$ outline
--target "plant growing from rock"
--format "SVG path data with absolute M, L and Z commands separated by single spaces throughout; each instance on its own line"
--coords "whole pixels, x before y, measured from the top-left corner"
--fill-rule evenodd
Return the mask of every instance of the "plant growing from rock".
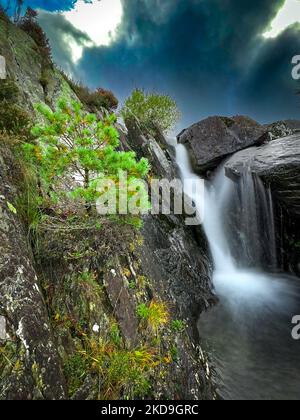
M 18 100 L 19 91 L 17 86 L 14 81 L 7 79 L 3 80 L 0 80 L 0 133 L 6 133 L 9 135 L 14 135 L 20 137 L 30 137 L 31 120 L 29 115 L 22 107 L 17 104 Z
M 126 100 L 121 112 L 125 120 L 129 120 L 133 118 L 137 118 L 141 124 L 143 128 L 155 134 L 155 129 L 158 128 L 165 132 L 170 131 L 178 121 L 180 117 L 180 113 L 174 100 L 169 95 L 161 95 L 154 93 L 147 93 L 140 89 L 135 89 L 132 93 L 130 97 Z
M 146 159 L 137 160 L 134 152 L 119 152 L 119 134 L 114 125 L 117 117 L 113 114 L 100 120 L 93 114 L 88 113 L 83 110 L 81 104 L 74 101 L 69 105 L 66 100 L 62 99 L 58 103 L 57 109 L 53 112 L 48 106 L 41 104 L 36 107 L 38 112 L 43 116 L 45 122 L 38 124 L 33 128 L 32 133 L 37 139 L 37 144 L 26 143 L 24 147 L 27 154 L 35 163 L 39 169 L 43 188 L 49 196 L 57 200 L 66 194 L 63 182 L 75 178 L 68 195 L 75 201 L 84 202 L 88 212 L 103 192 L 99 192 L 99 181 L 105 178 L 114 182 L 118 194 L 120 194 L 118 182 L 120 171 L 127 173 L 127 182 L 129 183 L 146 176 L 149 170 L 149 165 Z M 146 189 L 139 188 L 138 195 L 145 197 L 140 202 L 148 202 Z M 128 196 L 128 202 L 137 192 L 132 191 Z
M 51 56 L 52 56 L 51 50 L 50 43 L 45 33 L 39 24 L 37 20 L 38 13 L 34 10 L 32 8 L 28 7 L 24 16 L 19 20 L 18 26 L 30 36 L 31 36 L 36 43 L 38 48 L 38 50 L 42 57 L 48 64 L 52 64 L 52 60 Z
M 61 69 L 61 74 L 70 86 L 74 92 L 80 100 L 87 108 L 91 112 L 97 112 L 103 108 L 109 111 L 117 109 L 118 105 L 118 100 L 112 91 L 101 88 L 97 88 L 96 90 L 92 90 L 87 87 L 81 83 L 74 80 L 67 74 Z
M 170 315 L 167 306 L 164 302 L 160 302 L 153 300 L 149 305 L 143 304 L 139 305 L 137 309 L 137 314 L 141 320 L 145 321 L 152 331 L 158 336 L 159 330 L 160 328 L 165 326 L 169 323 Z

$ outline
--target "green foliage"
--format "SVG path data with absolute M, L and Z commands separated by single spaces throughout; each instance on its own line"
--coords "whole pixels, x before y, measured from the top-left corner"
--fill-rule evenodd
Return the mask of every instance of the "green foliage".
M 156 127 L 160 128 L 164 133 L 172 129 L 178 121 L 180 117 L 180 113 L 174 100 L 170 96 L 153 93 L 147 93 L 140 89 L 135 89 L 130 96 L 125 102 L 122 112 L 123 117 L 125 120 L 129 120 L 133 118 L 137 118 L 144 128 L 152 132 Z
M 160 328 L 168 324 L 170 317 L 169 312 L 167 306 L 164 302 L 159 302 L 152 300 L 150 305 L 142 304 L 138 306 L 137 310 L 137 314 L 142 320 L 146 321 L 150 328 L 157 334 Z
M 112 91 L 101 88 L 94 90 L 89 89 L 88 87 L 79 82 L 77 82 L 72 79 L 63 71 L 60 71 L 62 75 L 77 96 L 80 100 L 87 108 L 91 112 L 96 112 L 103 108 L 109 111 L 117 109 L 118 105 L 118 100 L 115 96 Z
M 21 362 L 18 357 L 19 356 L 17 346 L 12 342 L 8 341 L 5 345 L 0 345 L 0 378 L 2 378 L 7 374 L 13 371 L 17 373 L 21 367 Z
M 21 136 L 25 136 L 29 135 L 30 123 L 30 118 L 27 112 L 22 109 L 22 108 L 15 104 L 10 104 L 4 101 L 0 105 L 0 132 L 5 132 L 11 134 L 19 135 Z
M 153 350 L 141 347 L 133 350 L 125 349 L 122 344 L 122 340 L 117 341 L 100 337 L 98 340 L 86 340 L 85 346 L 85 350 L 81 351 L 80 353 L 88 367 L 88 371 L 92 372 L 98 376 L 101 380 L 100 393 L 97 397 L 102 400 L 113 399 L 132 399 L 145 397 L 150 390 L 150 378 L 154 368 L 159 364 L 159 356 Z
M 7 202 L 7 206 L 8 208 L 12 213 L 16 215 L 17 213 L 17 211 L 13 204 L 11 204 L 8 200 Z
M 67 358 L 64 364 L 64 373 L 68 381 L 68 386 L 69 396 L 71 396 L 81 387 L 86 376 L 87 369 L 88 369 L 86 361 L 82 358 L 80 354 L 76 353 Z
M 61 186 L 62 180 L 76 175 L 80 181 L 77 186 L 72 189 L 70 196 L 75 200 L 84 200 L 88 208 L 104 193 L 98 192 L 99 181 L 105 178 L 114 182 L 118 192 L 118 184 L 120 171 L 126 171 L 128 183 L 146 176 L 149 170 L 149 165 L 146 159 L 137 160 L 134 152 L 121 152 L 117 150 L 119 145 L 119 135 L 114 125 L 117 119 L 113 114 L 99 121 L 94 114 L 86 113 L 79 103 L 73 101 L 71 106 L 63 99 L 59 101 L 57 110 L 54 112 L 44 104 L 37 105 L 37 109 L 44 118 L 45 123 L 36 125 L 31 132 L 39 140 L 37 145 L 29 143 L 25 144 L 24 149 L 27 155 L 37 166 L 42 179 L 43 185 L 47 193 L 58 196 L 66 192 Z M 138 194 L 146 196 L 147 203 L 147 193 L 145 189 Z M 136 191 L 128 195 L 128 200 L 136 195 Z
M 50 44 L 48 39 L 45 33 L 37 21 L 37 16 L 38 16 L 37 12 L 30 8 L 27 8 L 25 15 L 20 21 L 18 25 L 21 29 L 27 33 L 35 42 L 37 44 L 38 50 L 44 60 L 50 64 L 52 61 L 52 57 Z
M 19 91 L 15 83 L 12 80 L 6 79 L 4 80 L 0 80 L 0 132 L 5 133 L 11 134 L 23 137 L 30 137 L 30 132 L 31 122 L 29 114 L 22 108 L 17 104 Z
M 181 320 L 173 320 L 171 324 L 171 327 L 174 332 L 181 333 L 185 330 L 185 323 Z

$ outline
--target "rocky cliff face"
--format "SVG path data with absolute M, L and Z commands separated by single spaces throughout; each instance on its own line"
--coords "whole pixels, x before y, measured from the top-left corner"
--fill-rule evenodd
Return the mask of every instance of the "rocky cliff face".
M 7 364 L 0 373 L 0 399 L 31 399 L 35 398 L 56 399 L 61 399 L 65 397 L 65 380 L 62 374 L 57 350 L 54 342 L 50 323 L 39 280 L 36 271 L 33 256 L 25 234 L 24 228 L 11 203 L 15 202 L 18 190 L 22 186 L 16 181 L 15 174 L 18 170 L 15 160 L 8 150 L 1 147 L 0 152 L 0 242 L 0 314 L 6 321 L 6 328 L 7 340 L 3 341 L 1 348 L 2 354 L 8 353 Z
M 186 145 L 189 149 L 195 171 L 201 175 L 206 175 L 208 171 L 214 171 L 222 161 L 233 154 L 243 149 L 279 138 L 288 136 L 293 134 L 293 124 L 283 121 L 279 121 L 273 124 L 263 126 L 246 116 L 236 116 L 231 118 L 225 117 L 210 117 L 191 126 L 178 135 L 178 141 Z
M 143 231 L 138 232 L 130 227 L 102 221 L 101 230 L 95 221 L 74 224 L 66 221 L 40 224 L 34 240 L 26 229 L 18 207 L 18 200 L 25 186 L 22 164 L 13 145 L 2 143 L 0 150 L 0 240 L 0 316 L 5 320 L 7 333 L 6 338 L 0 342 L 0 399 L 99 399 L 99 373 L 94 365 L 88 365 L 87 352 L 95 352 L 95 340 L 99 339 L 111 349 L 115 347 L 126 358 L 145 343 L 149 344 L 150 331 L 144 329 L 137 312 L 138 307 L 154 301 L 166 302 L 172 319 L 178 322 L 165 329 L 160 338 L 160 349 L 165 358 L 159 370 L 154 365 L 149 389 L 146 394 L 150 398 L 212 399 L 215 395 L 212 386 L 205 356 L 198 345 L 195 325 L 199 313 L 215 302 L 210 282 L 211 264 L 203 234 L 185 226 L 183 219 L 176 216 L 145 216 Z M 20 91 L 19 102 L 34 116 L 33 104 L 43 101 L 53 107 L 60 96 L 76 98 L 71 88 L 55 67 L 43 68 L 44 63 L 33 40 L 13 25 L 0 21 L 0 53 L 6 58 L 9 77 L 15 81 Z M 161 132 L 156 139 L 140 131 L 138 126 L 122 129 L 122 145 L 148 157 L 153 167 L 153 174 L 160 177 L 172 177 L 176 171 Z M 129 397 L 134 383 L 138 390 L 148 384 L 135 382 L 132 378 L 113 397 Z M 151 346 L 158 345 L 153 336 Z M 101 356 L 111 357 L 109 352 Z
M 32 38 L 14 25 L 4 20 L 0 20 L 0 54 L 5 58 L 7 66 L 7 76 L 16 81 L 20 91 L 19 103 L 29 112 L 34 112 L 34 105 L 43 101 L 52 107 L 59 98 L 63 95 L 72 99 L 77 99 L 75 94 L 66 81 L 58 69 L 45 61 L 41 55 L 37 46 Z
M 283 268 L 299 274 L 300 270 L 299 264 L 300 260 L 299 246 L 300 240 L 299 232 L 300 218 L 300 137 L 298 133 L 294 135 L 277 139 L 259 147 L 253 147 L 239 152 L 232 156 L 226 163 L 225 168 L 227 175 L 234 180 L 237 181 L 242 177 L 245 170 L 249 170 L 254 175 L 260 178 L 263 182 L 265 186 L 271 189 L 274 202 L 276 207 L 277 225 L 277 240 L 279 247 L 280 262 Z

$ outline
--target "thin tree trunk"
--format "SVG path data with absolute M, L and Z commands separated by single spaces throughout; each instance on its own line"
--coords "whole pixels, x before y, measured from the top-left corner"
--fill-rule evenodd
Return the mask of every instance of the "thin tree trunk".
M 88 169 L 85 169 L 84 182 L 84 188 L 87 190 L 89 187 L 90 182 L 89 171 Z M 87 213 L 90 214 L 92 209 L 91 205 L 87 200 L 85 205 Z

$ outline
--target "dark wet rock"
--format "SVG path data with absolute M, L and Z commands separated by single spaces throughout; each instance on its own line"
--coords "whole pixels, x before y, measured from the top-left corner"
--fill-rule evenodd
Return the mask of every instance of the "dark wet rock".
M 277 139 L 260 147 L 253 147 L 239 152 L 232 156 L 226 164 L 225 168 L 227 176 L 236 181 L 243 175 L 244 171 L 248 169 L 255 176 L 262 180 L 266 187 L 271 190 L 275 208 L 277 238 L 279 265 L 284 269 L 300 275 L 300 247 L 299 249 L 300 239 L 299 229 L 300 223 L 300 134 L 295 134 L 293 136 Z
M 226 163 L 225 168 L 227 175 L 232 178 L 239 177 L 243 171 L 245 167 L 250 167 L 251 171 L 271 185 L 272 189 L 276 194 L 278 198 L 282 203 L 296 214 L 300 215 L 300 135 L 297 134 L 292 136 L 275 140 L 267 144 L 257 148 L 255 147 L 247 149 L 237 153 Z
M 268 140 L 270 141 L 281 138 L 293 135 L 295 131 L 286 121 L 278 121 L 274 123 L 266 126 L 268 132 L 267 135 L 269 138 Z
M 104 279 L 104 285 L 106 289 L 109 301 L 111 305 L 113 313 L 117 320 L 123 336 L 128 347 L 134 347 L 137 343 L 137 337 L 138 321 L 136 313 L 136 306 L 134 300 L 131 298 L 128 287 L 128 282 L 125 275 L 122 272 L 122 267 L 119 262 L 118 258 L 114 258 L 113 262 L 110 263 L 110 267 L 105 274 Z
M 212 267 L 207 249 L 206 240 L 202 236 L 202 243 L 197 240 L 192 228 L 184 227 L 178 218 L 170 218 L 166 216 L 154 216 L 150 215 L 145 218 L 142 232 L 144 243 L 138 254 L 141 265 L 145 274 L 150 278 L 156 294 L 169 303 L 174 319 L 184 320 L 188 326 L 188 334 L 177 342 L 181 356 L 178 361 L 178 368 L 176 372 L 176 381 L 174 381 L 174 376 L 170 378 L 170 383 L 176 388 L 176 382 L 181 384 L 177 394 L 184 399 L 212 399 L 214 391 L 209 378 L 205 374 L 206 369 L 196 347 L 199 339 L 196 326 L 199 315 L 216 303 L 216 299 L 212 292 L 211 275 Z
M 125 140 L 126 144 L 129 145 L 132 150 L 134 150 L 139 158 L 146 157 L 150 162 L 153 172 L 161 178 L 172 179 L 178 177 L 178 171 L 175 163 L 174 156 L 166 138 L 158 128 L 157 131 L 157 138 L 154 138 L 151 134 L 143 132 L 137 120 L 132 120 L 126 121 L 126 125 L 128 132 L 127 136 Z
M 6 319 L 6 326 L 9 337 L 7 343 L 11 342 L 16 347 L 16 352 L 13 356 L 20 366 L 20 373 L 12 369 L 0 374 L 0 399 L 62 399 L 65 395 L 65 382 L 61 370 L 57 351 L 53 341 L 45 303 L 44 302 L 36 272 L 34 268 L 32 256 L 23 228 L 14 209 L 16 191 L 12 177 L 13 169 L 11 158 L 7 151 L 0 153 L 0 275 L 0 315 Z
M 189 335 L 183 340 L 178 343 L 181 355 L 176 373 L 176 378 L 181 385 L 178 394 L 180 398 L 193 399 L 212 399 L 214 394 L 209 378 L 206 374 L 206 369 L 197 349 L 198 335 L 196 324 L 201 312 L 216 304 L 216 299 L 213 293 L 211 280 L 212 266 L 210 255 L 206 239 L 201 226 L 191 227 L 185 225 L 185 215 L 177 215 L 172 213 L 168 215 L 148 215 L 144 217 L 144 225 L 142 230 L 143 244 L 138 253 L 138 258 L 145 274 L 150 278 L 156 293 L 164 300 L 170 303 L 174 318 L 183 319 L 189 327 Z M 131 149 L 147 157 L 152 165 L 154 176 L 160 179 L 165 177 L 172 179 L 180 176 L 177 168 L 166 138 L 162 139 L 162 133 L 158 134 L 158 141 L 151 136 L 142 134 L 137 124 L 130 125 L 127 121 L 128 133 L 128 139 Z M 176 388 L 174 377 L 170 379 L 170 384 Z M 180 192 L 175 190 L 175 194 Z
M 192 322 L 191 324 L 196 320 L 201 312 L 207 309 L 214 303 L 214 299 L 211 289 L 211 263 L 207 251 L 205 238 L 203 238 L 203 243 L 199 244 L 193 232 L 192 228 L 184 228 L 178 219 L 176 224 L 165 216 L 148 216 L 145 220 L 143 229 L 144 243 L 142 250 L 142 260 L 144 269 L 154 280 L 161 293 L 167 295 L 176 309 L 179 316 Z
M 232 154 L 247 147 L 262 143 L 265 140 L 266 128 L 249 118 L 244 116 L 237 116 L 232 118 L 222 117 L 210 117 L 186 129 L 178 135 L 178 141 L 187 145 L 192 159 L 193 166 L 196 172 L 203 175 L 209 170 L 213 170 L 221 163 L 223 159 Z

